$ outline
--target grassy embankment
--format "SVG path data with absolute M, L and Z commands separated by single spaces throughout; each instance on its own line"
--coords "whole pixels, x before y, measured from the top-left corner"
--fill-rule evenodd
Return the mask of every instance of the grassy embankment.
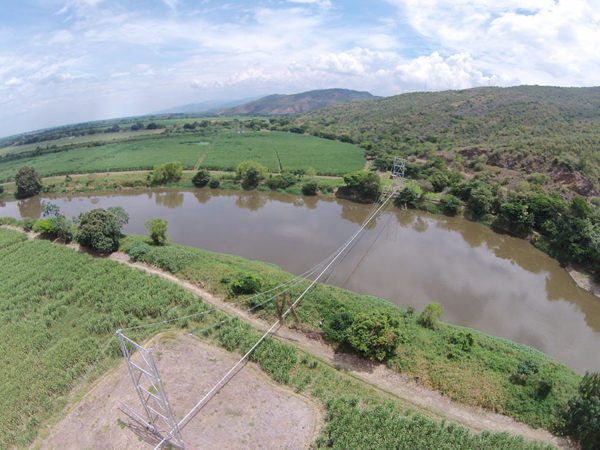
M 560 415 L 567 401 L 575 391 L 581 377 L 572 370 L 531 348 L 465 328 L 444 324 L 435 329 L 425 328 L 417 323 L 417 315 L 377 298 L 358 294 L 332 286 L 318 284 L 303 300 L 298 311 L 304 327 L 319 330 L 318 323 L 321 318 L 329 319 L 344 310 L 356 315 L 366 311 L 381 311 L 399 319 L 402 324 L 402 342 L 386 364 L 390 367 L 419 379 L 426 386 L 437 390 L 457 401 L 505 414 L 537 427 L 543 427 L 554 430 L 560 421 Z M 228 295 L 230 282 L 244 273 L 252 273 L 261 280 L 264 288 L 269 288 L 293 277 L 273 265 L 244 259 L 236 256 L 218 254 L 190 247 L 169 245 L 155 248 L 141 259 L 163 268 L 186 280 L 203 285 L 216 295 Z M 523 382 L 517 378 L 517 366 L 524 360 L 537 361 L 540 372 Z M 270 318 L 275 317 L 275 306 L 269 303 L 257 313 Z M 122 242 L 122 249 L 126 250 L 135 242 L 144 238 L 129 235 Z M 550 392 L 542 393 L 545 382 L 552 386 Z M 303 289 L 299 287 L 289 294 L 299 294 Z M 465 344 L 464 339 L 472 340 L 471 345 Z
M 172 283 L 106 259 L 99 259 L 47 241 L 24 241 L 24 234 L 0 228 L 0 353 L 0 378 L 6 381 L 0 385 L 0 446 L 26 445 L 34 439 L 41 423 L 62 410 L 67 402 L 67 396 L 82 378 L 115 328 L 147 323 L 201 311 L 209 307 L 202 301 Z M 475 437 L 462 427 L 436 422 L 385 398 L 379 393 L 291 346 L 268 338 L 251 357 L 277 381 L 302 391 L 320 401 L 328 410 L 327 425 L 317 443 L 318 447 L 347 448 L 375 444 L 379 447 L 489 449 L 493 448 L 536 449 L 545 447 L 509 435 L 484 433 Z M 260 334 L 236 319 L 204 333 L 202 329 L 227 317 L 221 312 L 177 323 L 231 351 L 245 351 Z M 221 261 L 210 270 L 228 269 L 224 274 L 253 263 L 223 255 L 210 254 L 214 261 Z M 105 358 L 96 366 L 95 375 L 102 373 L 118 358 L 118 348 L 114 338 Z M 140 341 L 165 328 L 157 327 L 132 331 L 130 336 Z M 203 254 L 187 249 L 195 262 Z M 169 246 L 167 251 L 181 253 L 181 249 Z M 278 270 L 272 266 L 262 265 L 262 269 Z

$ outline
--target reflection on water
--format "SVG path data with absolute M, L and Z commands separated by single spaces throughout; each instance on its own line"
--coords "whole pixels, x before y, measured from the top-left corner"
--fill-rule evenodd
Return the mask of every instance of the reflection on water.
M 389 208 L 371 223 L 361 238 L 328 278 L 328 282 L 360 292 L 385 298 L 403 307 L 414 306 L 418 311 L 433 300 L 443 304 L 446 321 L 474 328 L 535 347 L 580 371 L 600 369 L 600 300 L 576 286 L 566 271 L 554 261 L 523 240 L 495 233 L 488 228 L 462 219 Z M 373 209 L 373 205 L 363 205 L 333 198 L 302 197 L 276 193 L 211 190 L 175 191 L 165 189 L 100 195 L 52 198 L 69 217 L 94 207 L 122 206 L 131 216 L 125 232 L 145 234 L 144 224 L 149 218 L 160 217 L 169 221 L 168 235 L 175 242 L 275 263 L 290 272 L 301 273 L 326 257 L 350 237 Z M 35 197 L 21 201 L 7 202 L 0 210 L 0 215 L 39 217 L 42 210 L 42 199 Z

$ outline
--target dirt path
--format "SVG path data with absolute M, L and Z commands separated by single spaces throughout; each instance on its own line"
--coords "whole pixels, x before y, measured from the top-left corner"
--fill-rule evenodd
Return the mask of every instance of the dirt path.
M 186 448 L 256 449 L 278 449 L 283 448 L 308 449 L 321 431 L 324 421 L 324 410 L 312 400 L 274 382 L 253 363 L 247 363 L 228 383 L 181 431 Z M 48 449 L 78 449 L 83 448 L 106 449 L 147 449 L 158 442 L 156 435 L 149 433 L 136 421 L 124 413 L 120 400 L 139 413 L 141 407 L 125 365 L 122 363 L 95 382 L 91 390 L 79 401 L 72 405 L 66 416 L 57 424 L 51 427 L 47 438 L 39 439 L 33 447 Z M 145 346 L 154 348 L 154 353 L 175 417 L 181 419 L 212 386 L 237 360 L 236 355 L 177 330 L 165 332 L 153 337 Z M 134 361 L 139 364 L 139 355 L 134 355 Z M 162 423 L 158 423 L 159 429 L 165 434 Z
M 507 432 L 511 434 L 523 436 L 526 440 L 536 440 L 551 444 L 561 448 L 570 448 L 569 441 L 555 436 L 543 429 L 535 429 L 506 416 L 459 404 L 436 392 L 423 388 L 407 376 L 388 369 L 383 365 L 362 359 L 349 354 L 336 353 L 318 337 L 312 338 L 306 334 L 281 325 L 276 329 L 274 336 L 284 341 L 291 342 L 299 348 L 315 356 L 352 376 L 393 397 L 419 409 L 424 410 L 435 417 L 458 423 L 477 433 L 486 430 L 497 432 Z M 253 325 L 257 329 L 265 331 L 271 325 L 265 321 L 238 309 L 203 289 L 155 267 L 130 261 L 128 255 L 121 253 L 113 253 L 109 258 L 122 263 L 140 269 L 168 280 L 201 297 L 207 302 L 232 315 L 236 315 Z

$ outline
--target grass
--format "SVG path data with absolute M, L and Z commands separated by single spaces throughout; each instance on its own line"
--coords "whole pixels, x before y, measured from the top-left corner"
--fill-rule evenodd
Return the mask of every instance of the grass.
M 292 171 L 313 167 L 320 175 L 340 175 L 363 168 L 365 164 L 363 150 L 356 146 L 339 142 L 291 133 L 271 132 L 255 132 L 239 134 L 220 134 L 215 140 L 202 162 L 201 167 L 216 170 L 234 170 L 239 163 L 246 160 L 254 160 L 267 167 L 269 171 L 276 172 L 280 171 L 279 158 L 284 171 Z
M 556 430 L 560 424 L 561 413 L 570 397 L 576 392 L 580 376 L 570 369 L 533 348 L 518 344 L 473 330 L 442 323 L 435 330 L 422 327 L 417 322 L 417 316 L 382 299 L 358 294 L 332 286 L 318 284 L 305 296 L 297 310 L 304 327 L 319 330 L 318 321 L 323 317 L 327 322 L 337 313 L 346 310 L 355 315 L 367 311 L 381 311 L 399 318 L 402 324 L 402 343 L 387 363 L 389 367 L 418 379 L 427 387 L 432 388 L 457 401 L 508 415 L 533 426 Z M 264 290 L 294 277 L 274 265 L 172 244 L 162 247 L 154 247 L 142 260 L 171 271 L 180 278 L 202 285 L 215 294 L 228 295 L 231 282 L 244 273 L 252 273 L 261 280 Z M 527 359 L 536 361 L 540 368 L 539 373 L 522 383 L 515 382 L 515 373 L 520 362 Z M 256 313 L 270 320 L 277 315 L 273 304 L 269 302 Z M 135 242 L 144 238 L 129 234 L 122 242 L 122 249 L 126 250 Z M 465 349 L 453 343 L 468 334 L 474 343 Z M 544 382 L 552 383 L 552 389 L 543 399 L 539 393 Z M 307 284 L 303 283 L 290 292 L 290 296 L 299 295 Z
M 0 446 L 27 446 L 34 439 L 41 423 L 66 406 L 66 397 L 89 369 L 99 351 L 115 328 L 173 318 L 205 309 L 208 305 L 172 283 L 106 259 L 95 258 L 63 246 L 40 240 L 23 242 L 17 231 L 0 229 L 0 374 L 3 382 L 0 386 Z M 299 351 L 293 346 L 268 338 L 251 356 L 274 380 L 304 392 L 321 402 L 329 411 L 327 426 L 317 443 L 319 447 L 348 448 L 348 435 L 339 434 L 346 424 L 354 425 L 352 442 L 365 442 L 377 435 L 378 443 L 386 443 L 390 446 L 406 445 L 412 448 L 451 448 L 454 442 L 469 443 L 466 448 L 491 448 L 496 444 L 503 448 L 536 449 L 544 447 L 506 434 L 470 435 L 463 427 L 444 425 L 404 409 L 399 403 L 387 401 L 376 391 Z M 203 323 L 188 319 L 177 323 L 231 351 L 245 352 L 261 335 L 237 318 L 220 327 L 204 331 L 206 325 L 228 318 L 222 313 L 201 316 Z M 107 353 L 111 357 L 98 366 L 98 372 L 105 370 L 118 356 L 117 340 L 113 339 Z M 165 327 L 155 327 L 129 332 L 132 338 L 140 342 Z M 390 425 L 387 414 L 392 414 L 394 427 Z M 407 424 L 398 436 L 399 424 Z
M 19 242 L 13 230 L 0 229 L 0 267 L 0 377 L 3 381 L 0 385 L 0 447 L 29 444 L 35 436 L 38 424 L 62 406 L 64 397 L 88 369 L 109 337 L 116 328 L 153 321 L 158 318 L 192 313 L 206 308 L 202 301 L 173 284 L 156 277 L 151 277 L 109 260 L 98 259 L 46 241 Z M 109 353 L 118 354 L 118 345 L 112 345 Z
M 252 159 L 266 166 L 272 171 L 279 171 L 280 167 L 275 151 L 279 152 L 283 168 L 290 171 L 312 167 L 320 174 L 331 175 L 343 174 L 364 167 L 365 161 L 362 149 L 353 145 L 307 136 L 289 133 L 248 132 L 241 134 L 219 130 L 213 127 L 192 135 L 186 134 L 170 136 L 156 135 L 146 136 L 138 140 L 125 140 L 113 143 L 99 143 L 95 146 L 62 150 L 58 148 L 55 152 L 9 160 L 0 160 L 0 181 L 12 181 L 20 168 L 27 165 L 33 166 L 42 177 L 80 173 L 141 170 L 150 169 L 155 165 L 173 161 L 180 161 L 185 169 L 193 169 L 203 157 L 201 167 L 218 170 L 233 170 L 242 161 Z

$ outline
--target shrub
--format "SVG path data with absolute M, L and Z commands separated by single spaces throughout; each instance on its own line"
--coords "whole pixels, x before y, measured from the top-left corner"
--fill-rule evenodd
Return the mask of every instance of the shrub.
M 53 237 L 61 239 L 65 242 L 69 242 L 72 241 L 74 235 L 73 228 L 73 223 L 69 220 L 63 216 L 59 216 L 52 219 L 51 218 L 54 229 L 53 233 Z
M 359 355 L 367 357 L 373 357 L 381 361 L 393 355 L 400 341 L 401 334 L 399 328 L 400 323 L 398 319 L 382 312 L 371 312 L 373 313 L 357 315 L 347 330 L 347 341 Z
M 330 320 L 325 321 L 323 328 L 324 333 L 326 337 L 337 342 L 342 343 L 347 342 L 347 331 L 354 321 L 354 317 L 349 311 L 343 311 L 333 316 Z
M 4 186 L 2 185 L 0 185 L 0 194 L 4 192 Z
M 427 305 L 423 310 L 419 316 L 417 320 L 419 324 L 427 328 L 434 329 L 436 328 L 440 319 L 443 314 L 443 309 L 440 304 L 436 302 L 432 302 Z
M 241 180 L 242 186 L 245 189 L 252 189 L 256 187 L 266 176 L 268 172 L 267 168 L 256 162 L 252 161 L 245 161 L 236 166 L 236 177 Z
M 118 217 L 114 214 L 101 208 L 97 208 L 80 215 L 80 224 L 75 236 L 76 241 L 82 245 L 96 251 L 103 253 L 110 253 L 117 250 L 119 245 L 119 239 L 121 235 L 121 223 Z
M 39 194 L 43 185 L 40 177 L 33 167 L 25 166 L 19 170 L 15 178 L 17 189 L 16 196 L 19 198 L 24 198 L 33 196 Z
M 175 182 L 180 180 L 182 175 L 182 164 L 179 162 L 171 162 L 161 165 L 154 166 L 152 174 L 152 184 L 161 184 L 171 182 Z
M 209 187 L 214 189 L 219 187 L 220 185 L 220 180 L 217 178 L 212 178 L 209 182 Z
M 449 216 L 453 216 L 457 215 L 461 208 L 462 204 L 461 200 L 455 196 L 450 194 L 442 196 L 440 200 L 441 205 L 444 213 Z
M 311 196 L 317 194 L 318 186 L 317 182 L 313 180 L 310 180 L 303 184 L 301 188 L 303 196 L 304 195 Z
M 266 183 L 268 187 L 274 190 L 277 189 L 285 189 L 290 186 L 296 183 L 297 179 L 294 175 L 290 173 L 285 172 L 279 175 L 269 177 Z
M 50 218 L 47 219 L 41 219 L 36 221 L 33 225 L 32 230 L 37 233 L 39 233 L 50 238 L 53 234 L 54 230 L 53 220 Z
M 469 209 L 477 216 L 481 216 L 490 212 L 493 204 L 494 199 L 493 195 L 491 191 L 486 185 L 481 185 L 476 187 L 471 190 L 470 195 L 468 202 Z
M 137 241 L 131 245 L 126 251 L 130 258 L 136 261 L 140 260 L 147 256 L 151 249 L 150 245 L 145 242 L 141 241 Z
M 261 289 L 261 284 L 260 280 L 253 275 L 249 274 L 245 274 L 236 280 L 231 283 L 231 292 L 235 295 L 253 294 L 259 292 Z
M 564 432 L 569 435 L 578 440 L 583 450 L 590 450 L 600 448 L 600 373 L 596 373 L 588 374 L 587 372 L 579 384 L 578 393 L 569 400 L 567 408 L 564 414 L 565 421 Z
M 26 231 L 31 231 L 35 222 L 35 220 L 29 217 L 24 217 L 23 220 L 23 229 Z
M 373 172 L 357 171 L 344 175 L 345 186 L 340 187 L 339 192 L 344 195 L 356 198 L 363 201 L 376 201 L 381 191 L 381 183 L 379 175 Z
M 149 233 L 149 237 L 155 245 L 164 245 L 167 241 L 167 237 L 166 233 L 167 229 L 168 221 L 164 220 L 160 218 L 154 218 L 146 221 L 145 226 Z
M 203 169 L 200 169 L 194 176 L 192 179 L 192 183 L 197 187 L 203 187 L 207 185 L 209 183 L 210 179 L 210 174 L 207 170 Z
M 420 198 L 422 194 L 422 190 L 416 185 L 411 183 L 407 183 L 404 187 L 398 194 L 394 202 L 395 206 L 402 207 L 405 205 L 408 207 L 415 208 L 417 203 Z

